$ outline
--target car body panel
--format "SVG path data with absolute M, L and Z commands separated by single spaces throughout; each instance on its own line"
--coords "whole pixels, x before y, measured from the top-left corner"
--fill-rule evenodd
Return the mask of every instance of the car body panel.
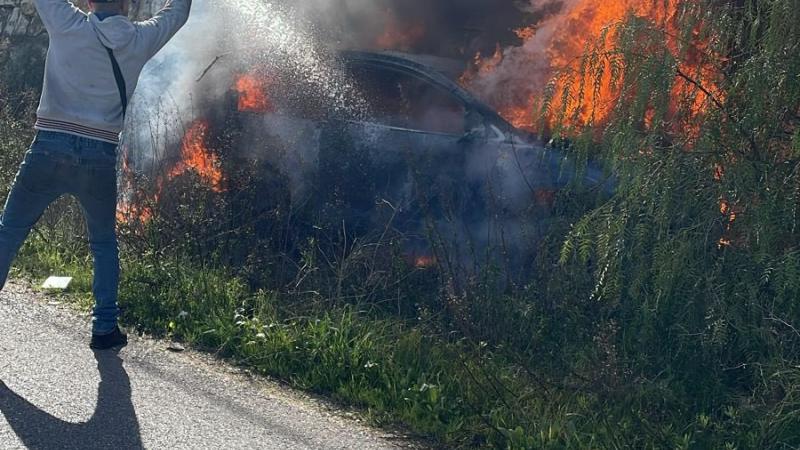
M 340 53 L 341 65 L 356 87 L 363 87 L 370 112 L 356 116 L 326 112 L 323 118 L 301 118 L 283 110 L 242 114 L 246 129 L 257 130 L 247 147 L 272 149 L 261 156 L 290 179 L 292 207 L 302 214 L 328 220 L 331 224 L 344 223 L 350 232 L 364 234 L 385 228 L 389 220 L 394 229 L 406 235 L 410 242 L 424 242 L 432 231 L 458 249 L 461 261 L 473 263 L 501 241 L 506 255 L 513 254 L 522 259 L 546 232 L 557 192 L 575 181 L 580 172 L 586 185 L 599 186 L 607 181 L 600 167 L 592 165 L 581 171 L 563 151 L 547 147 L 525 132 L 514 128 L 497 113 L 442 73 L 396 54 L 346 51 Z M 436 124 L 437 117 L 448 118 Z

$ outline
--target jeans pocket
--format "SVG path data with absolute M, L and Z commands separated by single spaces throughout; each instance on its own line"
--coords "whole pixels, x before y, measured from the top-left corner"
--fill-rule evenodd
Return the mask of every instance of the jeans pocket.
M 31 153 L 51 154 L 54 153 L 70 153 L 74 146 L 76 137 L 63 133 L 44 131 L 38 131 L 35 136 L 30 148 Z
M 54 192 L 61 164 L 55 159 L 46 154 L 28 152 L 26 155 L 15 180 L 15 184 L 18 183 L 27 190 L 34 193 L 47 193 Z
M 116 204 L 117 196 L 117 177 L 116 166 L 98 166 L 92 167 L 89 171 L 89 176 L 87 180 L 87 187 L 86 191 L 94 200 L 104 204 Z
M 117 157 L 116 153 L 117 145 L 98 141 L 92 141 L 88 144 L 81 146 L 81 157 L 82 165 L 89 167 L 93 170 L 98 169 L 103 170 L 116 167 Z

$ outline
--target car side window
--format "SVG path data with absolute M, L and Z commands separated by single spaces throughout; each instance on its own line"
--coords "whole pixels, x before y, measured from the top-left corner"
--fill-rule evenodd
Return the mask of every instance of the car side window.
M 352 80 L 368 103 L 369 120 L 382 125 L 412 129 L 417 131 L 443 133 L 461 135 L 466 131 L 466 108 L 458 98 L 438 86 L 407 74 L 388 69 L 363 66 L 357 66 L 350 69 Z

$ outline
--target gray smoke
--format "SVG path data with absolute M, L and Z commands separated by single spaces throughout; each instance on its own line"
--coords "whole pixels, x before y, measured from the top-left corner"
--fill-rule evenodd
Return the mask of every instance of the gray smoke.
M 500 47 L 500 57 L 491 71 L 483 71 L 469 78 L 466 87 L 487 103 L 499 109 L 512 108 L 518 111 L 525 111 L 525 117 L 517 120 L 527 126 L 534 127 L 534 116 L 541 105 L 537 103 L 544 93 L 544 88 L 554 75 L 554 68 L 548 51 L 554 41 L 558 40 L 563 33 L 571 33 L 577 31 L 565 26 L 566 15 L 557 13 L 571 10 L 579 0 L 564 0 L 557 4 L 541 0 L 531 0 L 531 9 L 541 12 L 539 21 L 534 23 L 535 33 L 520 43 Z
M 506 96 L 514 96 L 509 87 L 523 85 L 521 77 L 535 76 L 535 67 L 547 67 L 543 44 L 558 30 L 558 21 L 546 19 L 559 11 L 563 2 L 546 0 L 309 0 L 290 5 L 258 0 L 196 0 L 190 22 L 147 67 L 140 82 L 129 119 L 125 145 L 138 171 L 157 171 L 179 155 L 174 153 L 191 122 L 204 116 L 227 99 L 237 75 L 255 69 L 293 74 L 306 89 L 302 94 L 330 107 L 362 112 L 364 101 L 335 63 L 333 56 L 338 49 L 386 49 L 432 54 L 469 61 L 479 52 L 486 55 L 500 45 L 505 48 L 502 66 L 491 76 L 474 79 L 474 87 L 482 98 L 506 103 Z M 496 149 L 475 148 L 462 167 L 468 182 L 484 181 L 491 190 L 486 201 L 512 213 L 516 219 L 481 217 L 469 223 L 441 221 L 437 224 L 459 243 L 467 242 L 468 235 L 481 237 L 475 249 L 459 249 L 460 253 L 483 253 L 491 242 L 504 241 L 513 253 L 526 239 L 526 233 L 539 234 L 521 219 L 529 206 L 537 180 L 527 180 L 520 172 L 521 162 L 511 155 L 500 155 Z M 293 201 L 308 194 L 308 175 L 318 161 L 310 149 L 318 147 L 320 136 L 310 127 L 276 116 L 267 118 L 254 115 L 240 120 L 250 136 L 239 143 L 251 149 L 263 149 L 260 140 L 267 135 L 283 144 L 283 151 L 254 156 L 268 158 L 290 180 Z M 539 23 L 536 37 L 523 43 L 513 29 Z
M 223 101 L 233 85 L 237 72 L 260 70 L 266 73 L 273 71 L 292 74 L 314 90 L 313 94 L 321 96 L 323 101 L 335 108 L 358 108 L 358 98 L 343 76 L 332 63 L 330 55 L 311 32 L 311 25 L 295 11 L 265 1 L 235 0 L 222 1 L 195 0 L 192 14 L 187 24 L 163 50 L 149 63 L 142 75 L 134 98 L 126 135 L 127 148 L 139 167 L 150 167 L 172 156 L 163 154 L 164 150 L 175 147 L 185 133 L 187 124 L 204 115 L 210 107 Z
M 538 85 L 547 61 L 540 44 L 557 31 L 557 21 L 545 21 L 561 9 L 562 0 L 310 0 L 300 2 L 257 0 L 195 0 L 190 21 L 146 68 L 135 97 L 128 140 L 140 161 L 156 161 L 165 156 L 158 153 L 184 134 L 186 125 L 211 104 L 218 103 L 230 89 L 234 69 L 258 68 L 292 74 L 316 89 L 313 94 L 333 107 L 359 109 L 364 104 L 331 62 L 331 54 L 338 49 L 388 49 L 471 60 L 477 53 L 490 54 L 499 45 L 507 50 L 500 70 L 490 76 L 474 79 L 469 87 L 491 105 L 508 105 L 521 96 L 526 98 L 525 85 Z M 544 22 L 535 38 L 524 43 L 513 31 L 518 28 Z M 152 12 L 161 0 L 140 3 L 140 15 Z

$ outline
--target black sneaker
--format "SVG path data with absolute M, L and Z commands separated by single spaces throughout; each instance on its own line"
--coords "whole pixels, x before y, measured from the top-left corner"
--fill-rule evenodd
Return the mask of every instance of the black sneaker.
M 92 335 L 90 344 L 90 348 L 96 350 L 103 350 L 115 348 L 121 348 L 127 345 L 127 335 L 122 332 L 118 327 L 116 327 L 112 333 L 103 335 Z

